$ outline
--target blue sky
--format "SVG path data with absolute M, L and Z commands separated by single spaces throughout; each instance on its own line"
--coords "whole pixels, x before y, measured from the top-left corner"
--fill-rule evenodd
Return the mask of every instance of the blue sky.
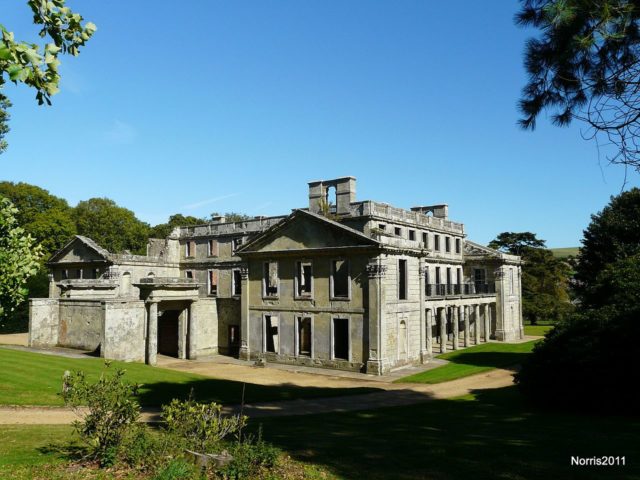
M 0 179 L 36 184 L 75 203 L 96 196 L 110 197 L 153 225 L 176 212 L 203 217 L 214 211 L 236 211 L 256 215 L 278 215 L 307 204 L 307 181 L 350 175 L 357 177 L 357 197 L 407 207 L 448 202 L 451 220 L 463 222 L 470 239 L 486 244 L 501 231 L 533 231 L 552 247 L 577 245 L 592 213 L 601 209 L 623 187 L 624 169 L 609 165 L 595 143 L 583 140 L 579 124 L 567 129 L 554 128 L 543 117 L 534 133 L 518 129 L 516 104 L 526 79 L 521 61 L 525 39 L 532 34 L 513 25 L 517 2 L 340 1 L 336 0 L 177 1 L 157 0 L 153 2 L 69 0 L 69 5 L 99 26 L 97 34 L 78 58 L 62 58 L 62 92 L 54 97 L 54 107 L 38 107 L 30 90 L 8 84 L 5 90 L 13 102 L 9 150 L 0 157 Z M 36 39 L 25 1 L 2 11 L 2 23 L 22 39 Z M 637 173 L 629 172 L 627 187 L 640 185 Z

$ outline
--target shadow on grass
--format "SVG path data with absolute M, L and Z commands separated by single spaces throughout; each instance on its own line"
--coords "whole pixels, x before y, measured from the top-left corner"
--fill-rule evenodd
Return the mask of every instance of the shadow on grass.
M 372 388 L 354 388 L 304 387 L 291 384 L 262 385 L 219 379 L 208 378 L 181 382 L 157 382 L 143 385 L 139 393 L 140 404 L 146 406 L 158 406 L 169 403 L 174 398 L 187 399 L 193 390 L 193 395 L 196 400 L 202 402 L 209 402 L 213 401 L 227 405 L 242 404 L 244 388 L 244 403 L 254 403 L 272 401 L 356 395 L 373 392 L 380 390 Z
M 284 449 L 296 459 L 324 466 L 342 478 L 350 479 L 495 478 L 541 479 L 556 478 L 602 478 L 602 468 L 570 467 L 571 455 L 585 456 L 604 455 L 626 456 L 627 467 L 606 467 L 607 479 L 624 474 L 626 478 L 640 478 L 636 457 L 639 443 L 640 418 L 599 417 L 571 414 L 562 414 L 533 410 L 524 403 L 515 386 L 479 392 L 462 400 L 438 400 L 415 405 L 347 413 L 324 414 L 300 417 L 255 419 L 252 423 L 254 429 L 261 423 L 265 439 Z
M 513 367 L 518 364 L 521 364 L 531 354 L 527 352 L 485 352 L 463 351 L 448 359 L 451 363 L 477 366 L 482 367 L 502 368 Z

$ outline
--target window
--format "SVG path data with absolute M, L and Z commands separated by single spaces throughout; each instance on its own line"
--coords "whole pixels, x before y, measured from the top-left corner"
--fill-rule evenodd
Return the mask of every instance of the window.
M 395 227 L 394 231 L 396 236 L 401 236 L 402 232 L 400 227 Z
M 313 290 L 313 283 L 312 262 L 296 262 L 296 296 L 301 297 L 311 297 Z
M 451 285 L 452 283 L 452 271 L 451 267 L 447 267 L 446 271 L 446 275 L 447 285 Z
M 75 276 L 76 274 L 75 278 L 80 279 L 84 278 L 83 277 L 83 273 L 82 269 L 76 269 Z
M 209 270 L 208 273 L 208 294 L 213 296 L 217 296 L 218 292 L 218 270 Z
M 296 320 L 296 330 L 297 336 L 296 355 L 301 356 L 312 357 L 312 326 L 310 317 L 298 317 Z
M 440 235 L 436 234 L 434 236 L 434 248 L 436 251 L 440 251 Z
M 331 298 L 349 298 L 350 283 L 349 268 L 349 264 L 348 260 L 331 260 L 331 278 L 330 282 L 331 286 Z
M 407 300 L 407 259 L 400 259 L 398 265 L 398 296 L 399 300 Z
M 232 272 L 232 296 L 240 296 L 242 292 L 242 281 L 240 269 L 233 269 Z
M 447 236 L 446 238 L 445 236 L 445 250 L 447 253 L 451 252 L 451 238 Z
M 409 236 L 409 240 L 414 241 L 415 241 L 415 234 L 416 234 L 415 230 L 409 230 L 408 234 Z
M 188 271 L 185 271 L 185 278 L 188 279 L 194 279 L 194 272 L 190 270 L 186 270 Z
M 476 287 L 476 288 L 486 283 L 486 273 L 485 269 L 480 269 L 476 268 L 475 270 L 474 268 L 474 283 Z
M 423 232 L 422 235 L 422 243 L 424 244 L 424 248 L 429 248 L 428 235 L 428 233 L 427 232 Z
M 381 224 L 378 225 L 379 230 L 384 231 L 386 227 L 386 225 L 381 223 Z
M 265 262 L 263 266 L 263 297 L 278 297 L 278 286 L 279 282 L 278 271 L 278 262 Z
M 461 239 L 457 238 L 456 237 L 455 244 L 455 251 L 457 254 L 461 253 Z
M 67 280 L 69 277 L 68 271 L 69 270 L 66 269 L 62 270 L 61 275 L 62 280 Z
M 425 295 L 429 296 L 431 295 L 430 276 L 429 267 L 425 265 L 424 271 L 425 291 Z
M 195 257 L 195 248 L 196 246 L 195 241 L 191 240 L 186 242 L 185 247 L 185 257 L 189 258 L 191 257 Z
M 435 266 L 435 280 L 437 285 L 441 284 L 441 267 L 437 266 L 436 268 Z
M 96 279 L 98 279 L 100 275 L 100 270 L 98 268 L 94 268 L 92 271 L 92 275 L 91 278 Z
M 458 268 L 457 271 L 457 284 L 460 285 L 463 283 L 463 275 L 462 268 Z
M 235 253 L 237 249 L 239 249 L 243 244 L 243 237 L 237 237 L 233 239 L 232 240 L 232 253 Z
M 272 353 L 279 353 L 279 327 L 278 316 L 266 315 L 264 317 L 264 330 L 265 334 L 264 341 L 264 351 Z
M 332 321 L 332 359 L 349 360 L 349 320 L 345 318 L 334 318 Z
M 219 255 L 218 241 L 211 238 L 208 242 L 208 255 L 210 256 L 214 256 L 214 257 Z

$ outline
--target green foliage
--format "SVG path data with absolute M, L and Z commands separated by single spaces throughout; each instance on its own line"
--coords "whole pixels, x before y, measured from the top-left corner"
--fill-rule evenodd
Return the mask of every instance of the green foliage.
M 87 406 L 88 410 L 82 421 L 76 421 L 74 425 L 76 430 L 88 446 L 91 455 L 104 466 L 113 465 L 116 461 L 119 448 L 127 434 L 138 419 L 140 414 L 140 407 L 135 398 L 140 386 L 123 381 L 125 370 L 116 370 L 115 375 L 101 375 L 97 382 L 89 383 L 83 371 L 65 374 L 62 395 L 66 405 L 75 408 Z
M 190 216 L 185 216 L 181 214 L 175 214 L 170 216 L 168 222 L 163 224 L 159 224 L 151 228 L 149 234 L 150 238 L 160 238 L 160 239 L 168 237 L 176 227 L 185 226 L 201 225 L 207 222 L 206 219 Z
M 126 251 L 142 254 L 146 253 L 146 247 L 149 231 L 149 225 L 137 219 L 134 213 L 126 208 L 120 207 L 112 200 L 105 198 L 93 198 L 88 200 L 79 202 L 73 212 L 78 234 L 89 237 L 106 249 L 115 253 Z
M 236 222 L 251 220 L 253 217 L 249 215 L 241 213 L 233 212 L 228 212 L 221 215 L 217 211 L 210 214 L 210 219 L 221 216 L 225 216 L 225 222 L 229 223 Z
M 537 238 L 536 235 L 530 232 L 522 232 L 518 233 L 512 232 L 502 232 L 494 240 L 489 243 L 488 247 L 495 249 L 511 254 L 521 256 L 526 248 L 545 248 L 545 241 Z
M 241 442 L 236 442 L 231 445 L 228 452 L 233 456 L 233 460 L 226 466 L 222 468 L 216 473 L 222 478 L 232 480 L 263 478 L 258 474 L 262 471 L 271 469 L 277 465 L 281 452 L 278 448 L 269 443 L 265 442 L 262 437 L 262 429 L 260 428 L 257 436 L 249 435 Z
M 0 325 L 4 324 L 8 315 L 23 301 L 27 294 L 26 283 L 31 276 L 37 273 L 39 266 L 39 261 L 42 255 L 42 249 L 35 245 L 33 238 L 18 226 L 16 218 L 17 210 L 8 199 L 0 196 Z
M 66 200 L 52 195 L 46 190 L 36 186 L 25 183 L 4 182 L 0 182 L 0 195 L 9 198 L 18 210 L 16 217 L 18 224 L 42 246 L 45 260 L 58 250 L 74 236 L 76 232 L 75 223 L 72 216 L 72 211 Z
M 618 146 L 618 153 L 609 159 L 613 162 L 631 165 L 640 170 L 640 150 L 635 140 L 640 132 L 640 111 L 637 79 L 640 72 L 640 6 L 635 2 L 624 0 L 523 0 L 523 6 L 515 21 L 522 26 L 536 28 L 539 33 L 538 38 L 529 39 L 526 46 L 525 65 L 529 77 L 520 101 L 520 107 L 523 117 L 520 121 L 521 127 L 534 129 L 537 117 L 544 111 L 550 111 L 553 124 L 561 126 L 568 125 L 574 118 L 587 123 L 594 137 L 603 134 L 605 140 Z
M 2 139 L 8 130 L 7 122 L 9 118 L 6 110 L 11 104 L 2 93 L 2 89 L 7 79 L 15 83 L 22 83 L 36 90 L 36 98 L 39 104 L 51 104 L 51 96 L 59 91 L 60 76 L 58 70 L 60 63 L 59 56 L 63 54 L 78 55 L 80 50 L 98 29 L 92 22 L 83 23 L 83 17 L 65 6 L 65 0 L 28 0 L 27 4 L 33 13 L 33 23 L 42 27 L 38 35 L 49 42 L 43 45 L 22 41 L 16 41 L 13 34 L 0 23 L 0 154 L 6 147 L 6 142 Z
M 194 464 L 186 462 L 185 460 L 177 459 L 172 461 L 158 472 L 153 478 L 153 480 L 186 480 L 200 477 L 198 470 Z
M 212 453 L 210 449 L 215 449 L 223 439 L 229 435 L 238 434 L 246 424 L 247 417 L 239 415 L 223 415 L 221 405 L 214 403 L 199 403 L 191 398 L 184 401 L 175 399 L 168 405 L 162 405 L 162 417 L 166 424 L 166 428 L 168 432 L 186 441 L 187 447 L 201 453 Z

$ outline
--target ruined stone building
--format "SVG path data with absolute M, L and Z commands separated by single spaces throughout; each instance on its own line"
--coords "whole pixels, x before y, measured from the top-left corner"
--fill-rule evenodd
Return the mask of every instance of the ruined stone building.
M 47 262 L 51 270 L 49 298 L 30 300 L 30 346 L 62 346 L 93 350 L 105 358 L 155 363 L 158 353 L 187 359 L 217 353 L 245 358 L 380 374 L 402 365 L 428 362 L 432 354 L 492 340 L 512 341 L 523 337 L 520 259 L 468 241 L 462 224 L 449 220 L 447 205 L 421 206 L 406 210 L 371 201 L 355 201 L 355 177 L 309 183 L 309 208 L 295 209 L 290 215 L 233 222 L 220 218 L 205 225 L 176 228 L 167 239 L 150 239 L 146 256 L 110 253 L 88 238 L 77 236 Z

